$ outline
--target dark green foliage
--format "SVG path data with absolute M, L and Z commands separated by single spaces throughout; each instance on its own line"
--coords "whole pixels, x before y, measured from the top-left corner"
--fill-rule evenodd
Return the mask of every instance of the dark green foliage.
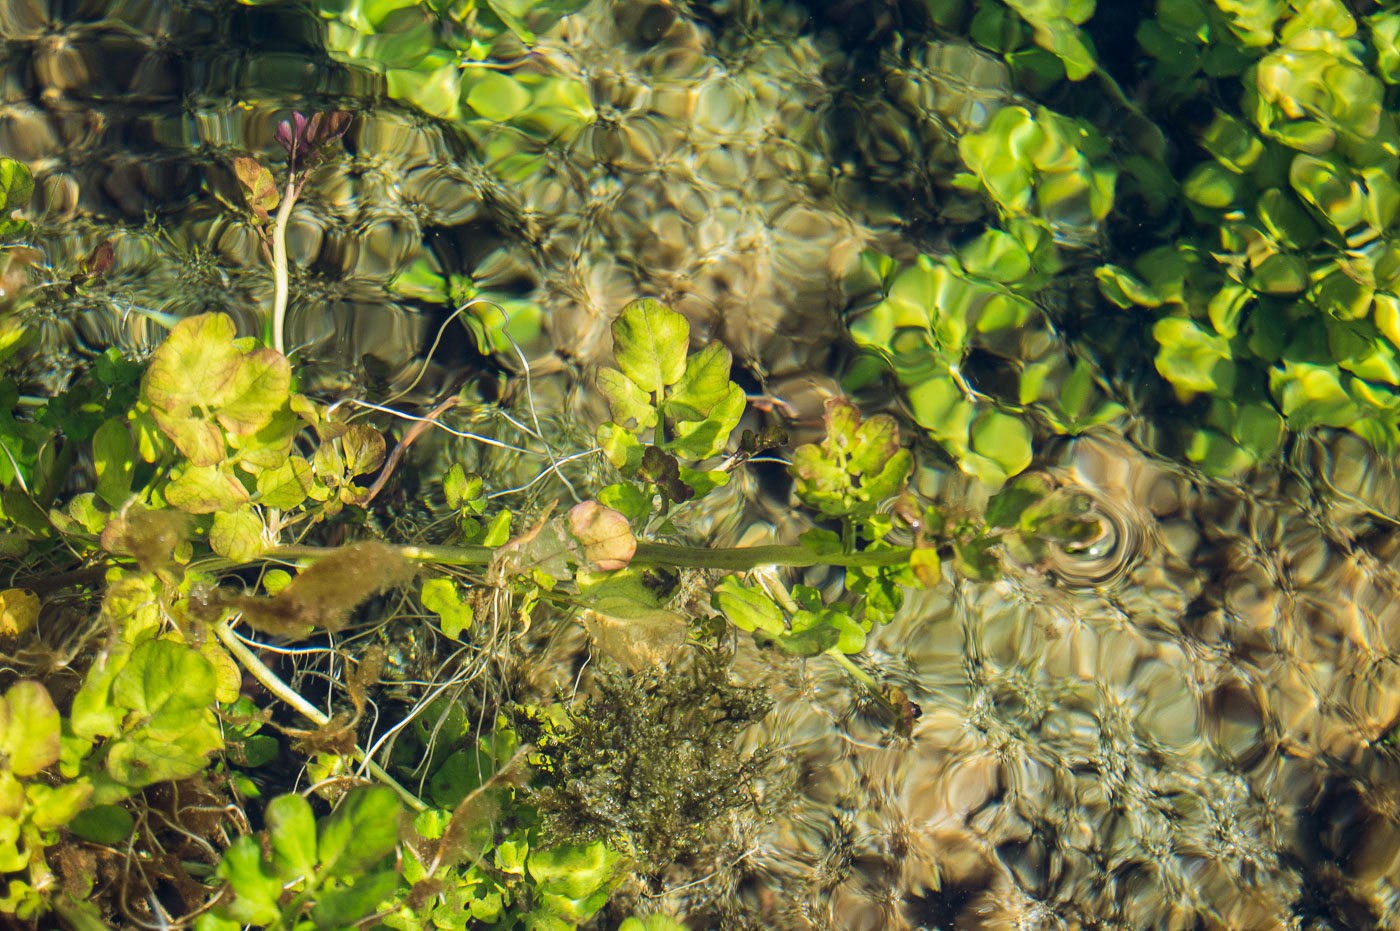
M 596 681 L 596 696 L 566 709 L 567 725 L 562 728 L 524 710 L 517 712 L 515 725 L 523 741 L 535 744 L 543 754 L 528 800 L 538 808 L 547 844 L 607 840 L 631 851 L 645 866 L 659 866 L 696 847 L 708 827 L 727 812 L 745 805 L 744 787 L 767 760 L 763 752 L 743 756 L 736 749 L 738 735 L 765 715 L 772 703 L 763 690 L 730 683 L 726 654 L 704 653 L 681 671 L 636 676 L 604 675 Z

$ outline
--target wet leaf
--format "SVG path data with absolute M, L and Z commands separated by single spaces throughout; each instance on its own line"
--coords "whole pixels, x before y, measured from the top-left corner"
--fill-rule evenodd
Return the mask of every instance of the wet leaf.
M 514 78 L 498 72 L 481 70 L 475 72 L 466 79 L 467 89 L 464 102 L 481 116 L 495 122 L 507 122 L 527 108 L 531 102 L 530 93 Z
M 597 386 L 607 400 L 614 421 L 636 431 L 656 426 L 658 418 L 657 411 L 649 395 L 618 370 L 604 368 L 597 373 Z
M 131 814 L 123 807 L 113 804 L 104 804 L 77 813 L 67 824 L 67 829 L 77 836 L 94 843 L 110 846 L 116 845 L 129 838 L 134 827 L 134 820 Z
M 166 640 L 149 640 L 136 645 L 126 666 L 115 677 L 112 687 L 112 702 L 120 707 L 133 711 L 152 722 L 169 721 L 176 727 L 191 719 L 190 712 L 205 712 L 215 701 L 216 680 L 212 665 L 195 650 L 186 645 Z
M 383 870 L 367 875 L 357 875 L 352 885 L 335 888 L 321 893 L 310 913 L 311 920 L 318 929 L 338 929 L 355 926 L 377 911 L 381 903 L 391 898 L 400 883 L 399 874 L 392 870 Z
M 341 439 L 347 472 L 351 477 L 376 471 L 383 463 L 386 452 L 386 445 L 383 436 L 374 427 L 364 424 L 351 424 Z
M 641 480 L 655 485 L 666 500 L 674 502 L 684 502 L 694 497 L 694 489 L 684 483 L 680 476 L 679 466 L 674 456 L 655 446 L 648 446 L 642 451 L 637 477 Z
M 542 890 L 575 899 L 583 898 L 602 888 L 611 880 L 622 857 L 599 842 L 587 845 L 561 845 L 546 849 L 531 851 L 528 862 L 529 873 Z
M 227 906 L 229 916 L 240 922 L 267 926 L 278 920 L 280 912 L 278 905 L 282 890 L 282 883 L 264 859 L 257 839 L 254 835 L 246 834 L 239 837 L 225 852 L 216 871 L 216 875 L 229 882 L 235 896 Z
M 232 379 L 218 405 L 217 421 L 229 432 L 241 435 L 253 434 L 270 423 L 275 412 L 286 404 L 289 398 L 291 382 L 290 364 L 282 354 L 270 349 L 261 349 L 243 356 L 234 371 Z
M 186 416 L 193 410 L 207 410 L 220 406 L 226 398 L 242 365 L 243 355 L 234 345 L 236 330 L 232 317 L 221 313 L 207 313 L 181 320 L 155 352 L 143 382 L 143 393 L 153 406 L 178 416 Z

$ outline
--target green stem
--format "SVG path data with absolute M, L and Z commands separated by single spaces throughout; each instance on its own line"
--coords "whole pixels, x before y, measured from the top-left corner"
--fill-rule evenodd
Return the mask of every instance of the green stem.
M 736 548 L 707 548 L 638 541 L 632 565 L 743 571 L 765 566 L 777 566 L 801 568 L 820 566 L 856 567 L 901 565 L 908 561 L 910 549 L 903 548 L 847 554 L 841 553 L 819 554 L 803 546 L 771 545 Z M 489 564 L 498 548 L 483 546 L 410 546 L 395 547 L 407 559 L 444 565 L 472 566 Z M 265 557 L 286 559 L 319 558 L 332 554 L 333 549 L 312 546 L 289 545 L 274 548 L 264 553 Z

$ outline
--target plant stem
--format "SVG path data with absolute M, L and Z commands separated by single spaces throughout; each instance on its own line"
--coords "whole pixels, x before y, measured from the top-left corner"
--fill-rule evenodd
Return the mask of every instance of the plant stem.
M 277 352 L 285 354 L 285 340 L 284 327 L 288 301 L 289 286 L 286 238 L 286 229 L 296 198 L 295 175 L 289 178 L 275 221 L 272 233 L 274 288 L 274 298 L 272 320 L 273 347 Z
M 214 626 L 214 633 L 224 646 L 254 678 L 274 695 L 320 726 L 328 724 L 330 719 L 284 682 L 253 653 L 234 633 L 226 621 L 221 621 Z M 391 788 L 415 811 L 424 811 L 429 807 L 399 783 L 386 771 L 371 759 L 367 760 L 363 751 L 357 746 L 352 753 L 358 761 L 363 761 L 372 774 Z
M 631 564 L 738 571 L 745 571 L 764 566 L 804 567 L 827 566 L 850 567 L 899 565 L 908 562 L 910 549 L 902 548 L 846 554 L 840 553 L 819 554 L 803 546 L 774 545 L 734 548 L 694 547 L 639 541 Z M 409 546 L 395 547 L 407 559 L 444 565 L 488 565 L 498 548 L 483 546 Z M 323 547 L 288 545 L 276 547 L 264 555 L 270 558 L 292 559 L 325 557 L 335 550 Z

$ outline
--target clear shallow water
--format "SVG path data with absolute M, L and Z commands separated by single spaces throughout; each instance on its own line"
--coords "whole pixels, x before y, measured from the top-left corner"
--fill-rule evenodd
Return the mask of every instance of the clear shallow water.
M 1127 434 L 1042 442 L 1037 466 L 1091 495 L 1115 527 L 1096 560 L 1014 569 L 998 584 L 955 582 L 916 600 L 877 638 L 862 664 L 913 697 L 923 711 L 908 741 L 892 740 L 836 669 L 741 655 L 737 675 L 772 684 L 778 708 L 751 741 L 783 747 L 785 764 L 764 787 L 766 819 L 741 822 L 706 861 L 677 869 L 664 903 L 702 927 L 867 928 L 1358 929 L 1400 927 L 1400 761 L 1383 737 L 1400 717 L 1396 556 L 1400 487 L 1392 468 L 1351 437 L 1299 440 L 1284 465 L 1238 485 L 1208 481 L 1174 465 L 1148 396 L 1124 383 Z M 128 305 L 180 314 L 226 309 L 251 333 L 270 287 L 247 224 L 216 202 L 238 203 L 228 157 L 271 150 L 274 121 L 289 108 L 346 107 L 358 112 L 345 157 L 324 169 L 293 221 L 293 343 L 304 344 L 313 388 L 408 385 L 447 309 L 390 297 L 387 281 L 431 248 L 491 290 L 537 301 L 545 329 L 526 349 L 545 374 L 540 396 L 585 418 L 598 402 L 575 391 L 575 376 L 604 357 L 610 315 L 637 295 L 660 296 L 688 315 L 702 336 L 725 339 L 755 385 L 814 415 L 844 363 L 839 317 L 865 297 L 844 291 L 840 275 L 867 245 L 908 258 L 983 220 L 981 207 L 947 187 L 958 164 L 955 139 L 1014 98 L 1003 65 L 970 47 L 911 35 L 879 54 L 817 34 L 804 6 L 698 5 L 643 42 L 633 32 L 646 4 L 594 4 L 545 39 L 539 65 L 587 75 L 600 119 L 521 183 L 505 185 L 450 131 L 382 97 L 378 83 L 315 52 L 316 21 L 294 5 L 253 10 L 232 4 L 59 4 L 14 0 L 0 5 L 0 152 L 35 166 L 57 266 L 116 226 L 117 274 L 91 307 L 55 302 L 33 378 L 48 385 L 105 345 L 143 353 L 163 334 Z M 714 520 L 717 542 L 753 541 L 796 525 L 786 504 L 753 483 L 741 488 L 748 508 Z M 412 397 L 426 398 L 482 363 L 455 328 Z M 996 349 L 1021 362 L 1065 352 L 1060 329 L 1036 323 Z M 931 468 L 918 481 L 932 496 L 976 502 L 985 492 Z M 147 210 L 173 231 L 166 237 L 141 228 Z

